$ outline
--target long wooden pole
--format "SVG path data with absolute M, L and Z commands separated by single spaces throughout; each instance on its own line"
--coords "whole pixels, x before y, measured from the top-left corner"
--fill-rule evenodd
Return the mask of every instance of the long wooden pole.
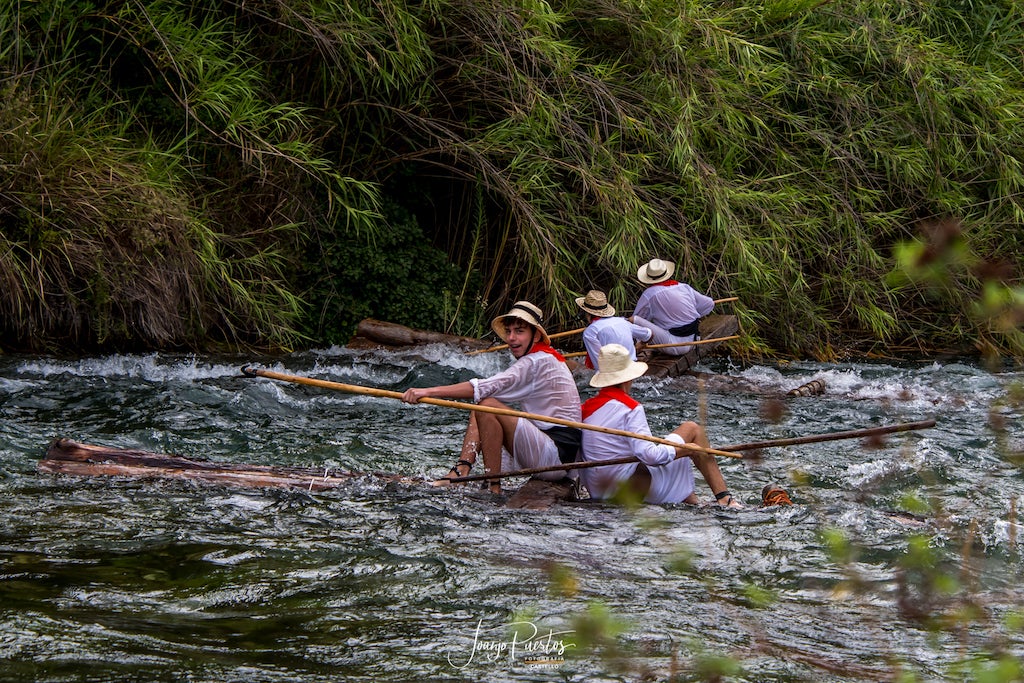
M 744 457 L 734 453 L 702 447 L 695 444 L 688 444 L 681 446 L 675 442 L 657 437 L 548 416 L 509 409 L 450 400 L 426 397 L 418 402 L 459 409 L 530 419 L 563 426 L 640 439 L 720 456 L 735 458 Z M 247 366 L 242 368 L 242 373 L 251 377 L 259 377 L 357 394 L 402 400 L 403 394 L 398 392 L 287 374 Z
M 739 338 L 739 335 L 733 335 L 724 337 L 698 340 L 689 342 L 668 344 L 644 345 L 644 349 L 659 348 L 664 348 L 676 346 L 691 346 L 725 341 Z M 585 351 L 562 354 L 564 358 L 569 358 L 583 356 L 588 353 Z
M 508 344 L 502 344 L 479 350 L 475 350 L 467 353 L 466 355 L 475 355 L 507 349 Z M 551 334 L 549 335 L 549 339 L 555 339 L 573 335 L 583 332 L 587 327 L 582 327 L 577 329 Z M 715 304 L 737 301 L 739 297 L 729 297 L 726 298 L 714 300 Z M 648 347 L 649 348 L 661 348 L 667 345 Z M 578 353 L 572 356 L 584 355 Z M 730 337 L 730 339 L 735 338 L 739 337 Z
M 757 450 L 766 448 L 846 439 L 867 437 L 899 432 L 926 429 L 935 426 L 937 420 L 931 419 L 893 425 L 798 437 L 785 438 L 744 444 L 737 444 L 721 447 L 721 450 L 732 451 L 746 451 Z
M 549 335 L 549 338 L 552 339 L 561 338 L 578 334 L 584 331 L 587 327 L 582 327 L 573 330 L 565 331 Z
M 501 344 L 483 349 L 471 351 L 466 353 L 468 356 L 508 349 L 508 344 Z M 554 339 L 561 338 L 581 333 L 587 328 L 585 327 L 575 329 L 552 334 L 549 335 L 549 339 Z
M 739 335 L 730 335 L 732 336 L 703 340 L 698 340 L 686 342 L 644 345 L 644 349 L 655 349 L 675 347 L 686 346 L 691 346 L 714 342 L 720 342 L 739 338 Z
M 466 355 L 476 355 L 479 353 L 489 353 L 493 351 L 503 351 L 510 346 L 507 344 L 500 344 L 497 346 L 490 346 L 473 351 L 469 351 Z M 570 337 L 573 335 L 577 335 L 588 328 L 579 328 L 574 330 L 567 330 L 564 332 L 557 332 L 552 335 L 548 335 L 548 339 L 560 339 L 563 337 Z
M 789 445 L 812 443 L 863 437 L 930 428 L 937 423 L 934 419 L 915 422 L 857 430 L 814 435 L 741 444 L 723 446 L 718 450 L 727 451 L 747 451 Z M 624 456 L 607 460 L 575 462 L 551 466 L 525 469 L 492 474 L 470 475 L 452 478 L 450 482 L 465 482 L 489 479 L 531 475 L 555 471 L 565 471 L 611 465 L 626 464 L 640 461 L 636 456 Z

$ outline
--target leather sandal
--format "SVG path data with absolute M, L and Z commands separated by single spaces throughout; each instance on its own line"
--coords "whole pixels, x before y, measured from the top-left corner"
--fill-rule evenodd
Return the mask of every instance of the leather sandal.
M 474 463 L 464 459 L 460 459 L 449 471 L 450 472 L 438 480 L 446 480 L 452 483 L 452 479 L 464 476 L 468 476 L 473 467 Z M 465 465 L 469 468 L 465 474 L 461 474 L 458 469 L 461 465 Z
M 730 508 L 743 507 L 742 503 L 736 500 L 729 490 L 727 489 L 715 494 L 715 498 L 719 505 L 726 508 Z

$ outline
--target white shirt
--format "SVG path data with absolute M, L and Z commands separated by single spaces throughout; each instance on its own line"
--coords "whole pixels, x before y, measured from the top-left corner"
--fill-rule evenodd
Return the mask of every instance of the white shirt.
M 647 288 L 640 296 L 634 311 L 634 316 L 642 318 L 666 330 L 687 324 L 710 313 L 714 307 L 713 299 L 696 291 L 688 284 L 681 283 L 674 285 L 654 285 Z
M 577 422 L 581 420 L 581 402 L 575 381 L 566 364 L 547 352 L 537 351 L 523 356 L 517 360 L 506 370 L 484 379 L 469 379 L 474 389 L 474 401 L 478 402 L 485 398 L 492 397 L 507 404 L 518 404 L 522 411 Z M 554 426 L 550 423 L 531 420 L 541 430 Z
M 693 463 L 688 457 L 676 458 L 676 449 L 671 446 L 634 438 L 584 430 L 582 444 L 584 461 L 598 461 L 634 455 L 650 469 L 651 485 L 645 500 L 649 503 L 680 503 L 694 491 Z M 643 406 L 639 404 L 631 410 L 620 401 L 612 400 L 604 404 L 586 419 L 585 423 L 623 430 L 644 435 L 651 435 Z M 593 498 L 600 500 L 612 495 L 619 486 L 630 478 L 637 467 L 636 462 L 580 469 L 580 478 Z
M 629 349 L 631 360 L 636 360 L 635 341 L 649 341 L 653 335 L 652 329 L 633 324 L 623 317 L 613 316 L 594 319 L 583 332 L 583 342 L 592 366 L 596 370 L 600 348 L 605 345 L 613 343 L 619 344 Z

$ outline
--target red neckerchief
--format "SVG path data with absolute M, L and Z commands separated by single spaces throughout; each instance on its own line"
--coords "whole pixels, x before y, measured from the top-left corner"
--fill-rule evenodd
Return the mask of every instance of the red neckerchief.
M 630 410 L 634 409 L 640 404 L 617 386 L 602 388 L 597 395 L 584 402 L 581 408 L 583 420 L 587 418 L 608 402 L 614 400 L 618 401 L 624 405 Z
M 566 359 L 557 351 L 549 345 L 541 342 L 536 342 L 530 350 L 527 355 L 537 352 L 543 352 L 548 353 L 553 356 L 562 363 L 566 363 Z
M 680 284 L 680 282 L 670 279 L 657 283 L 651 286 L 671 286 Z

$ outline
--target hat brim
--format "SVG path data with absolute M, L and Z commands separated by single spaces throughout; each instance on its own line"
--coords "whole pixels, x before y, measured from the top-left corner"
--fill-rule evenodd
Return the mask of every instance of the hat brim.
M 576 304 L 584 311 L 593 315 L 601 317 L 611 317 L 615 315 L 615 309 L 610 304 L 605 306 L 604 308 L 598 309 L 586 306 L 585 297 L 579 297 L 575 299 Z
M 525 313 L 518 310 L 515 310 L 492 319 L 491 328 L 500 339 L 507 344 L 508 336 L 505 321 L 511 318 L 516 318 L 525 322 L 534 328 L 540 331 L 542 339 L 540 340 L 545 344 L 550 345 L 550 338 L 543 326 L 534 318 Z
M 637 275 L 639 281 L 646 284 L 656 284 L 662 282 L 671 278 L 675 270 L 675 264 L 672 262 L 666 262 L 666 271 L 663 275 L 656 278 L 648 277 L 646 273 L 648 264 L 645 264 L 639 268 Z
M 589 383 L 591 387 L 600 388 L 621 384 L 638 378 L 646 373 L 648 366 L 645 362 L 639 361 L 632 361 L 630 365 L 620 371 L 602 373 L 599 371 L 592 376 Z

